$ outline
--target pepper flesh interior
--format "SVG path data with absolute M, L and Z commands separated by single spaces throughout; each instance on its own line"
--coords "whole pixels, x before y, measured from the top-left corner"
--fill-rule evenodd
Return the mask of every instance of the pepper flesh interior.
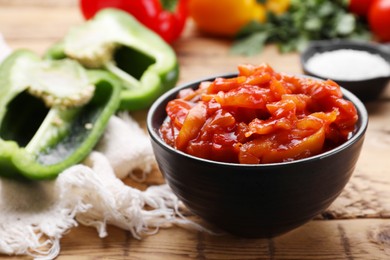
M 81 65 L 74 61 L 69 59 L 59 60 L 41 60 L 39 56 L 27 51 L 22 50 L 14 52 L 8 61 L 14 63 L 10 65 L 9 75 L 10 83 L 0 102 L 5 107 L 1 109 L 0 118 L 0 138 L 4 140 L 12 140 L 32 154 L 37 154 L 44 148 L 53 144 L 67 134 L 69 127 L 69 123 L 77 114 L 79 109 L 90 101 L 95 91 L 95 86 L 90 83 L 86 71 Z
M 45 55 L 50 59 L 60 59 L 69 58 L 77 61 L 88 69 L 100 69 L 108 71 L 119 79 L 121 84 L 121 100 L 119 109 L 136 110 L 148 108 L 161 94 L 176 85 L 179 73 L 177 58 L 173 49 L 162 38 L 139 22 L 125 11 L 111 8 L 105 8 L 97 13 L 92 19 L 78 26 L 72 28 L 62 41 L 52 47 Z
M 141 83 L 139 81 L 144 72 L 148 69 L 150 65 L 155 64 L 157 61 L 150 56 L 145 54 L 147 52 L 141 48 L 137 50 L 130 44 L 134 41 L 129 38 L 127 34 L 123 33 L 123 29 L 120 24 L 115 23 L 108 19 L 97 19 L 88 22 L 81 26 L 75 28 L 70 32 L 69 36 L 65 38 L 64 45 L 65 54 L 76 60 L 88 69 L 105 69 L 114 74 L 123 81 L 126 88 L 135 88 L 140 87 Z M 102 30 L 102 28 L 107 28 L 107 30 Z
M 21 148 L 27 145 L 34 135 L 43 121 L 49 110 L 44 104 L 41 100 L 31 95 L 26 91 L 24 91 L 14 98 L 8 105 L 6 114 L 4 116 L 0 129 L 0 135 L 2 139 L 7 140 L 12 140 L 16 142 Z
M 87 138 L 90 133 L 90 128 L 87 126 L 98 119 L 113 94 L 111 89 L 105 81 L 97 83 L 99 88 L 96 88 L 95 94 L 89 103 L 73 112 L 70 116 L 74 117 L 69 122 L 66 135 L 62 135 L 62 141 L 45 147 L 46 148 L 39 152 L 37 159 L 38 162 L 49 165 L 57 163 L 63 159 L 74 153 L 78 146 L 77 144 L 82 143 Z
M 100 70 L 85 70 L 79 63 L 67 59 L 55 60 L 43 60 L 33 52 L 26 50 L 16 50 L 0 64 L 0 176 L 20 180 L 43 180 L 52 179 L 67 168 L 83 160 L 91 151 L 98 141 L 110 119 L 119 106 L 121 90 L 119 81 L 110 73 Z
M 126 72 L 135 78 L 139 81 L 144 72 L 148 67 L 156 62 L 154 58 L 133 48 L 123 46 L 116 49 L 114 55 L 114 59 L 117 67 Z M 138 66 L 134 66 L 135 63 Z

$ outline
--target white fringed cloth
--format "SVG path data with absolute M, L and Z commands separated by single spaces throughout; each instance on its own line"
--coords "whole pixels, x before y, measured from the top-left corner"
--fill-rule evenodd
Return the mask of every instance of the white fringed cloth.
M 0 178 L 0 253 L 12 255 L 30 255 L 38 259 L 53 259 L 60 253 L 60 240 L 64 233 L 80 224 L 95 227 L 99 236 L 103 237 L 107 236 L 106 225 L 113 225 L 129 231 L 136 238 L 140 238 L 144 235 L 156 233 L 160 227 L 174 224 L 201 229 L 200 226 L 184 218 L 178 210 L 180 202 L 167 185 L 152 186 L 143 192 L 124 184 L 121 180 L 136 170 L 142 169 L 144 176 L 150 172 L 155 164 L 155 161 L 149 138 L 143 129 L 126 112 L 110 119 L 108 126 L 96 149 L 85 160 L 82 164 L 72 166 L 63 172 L 54 181 L 22 182 Z M 0 33 L 0 60 L 10 52 Z
M 130 231 L 135 238 L 140 238 L 144 235 L 156 233 L 161 226 L 170 226 L 174 224 L 200 229 L 198 225 L 184 218 L 179 211 L 180 202 L 167 185 L 153 186 L 144 191 L 139 190 L 126 185 L 114 174 L 118 173 L 122 177 L 136 169 L 144 169 L 144 174 L 151 170 L 154 160 L 149 139 L 137 123 L 126 114 L 122 114 L 122 118 L 115 116 L 111 118 L 106 132 L 96 150 L 92 152 L 82 164 L 73 166 L 64 171 L 54 181 L 24 182 L 4 179 L 0 179 L 0 253 L 30 255 L 42 259 L 52 259 L 60 253 L 60 240 L 64 233 L 79 224 L 96 227 L 99 237 L 107 237 L 106 226 L 110 224 Z

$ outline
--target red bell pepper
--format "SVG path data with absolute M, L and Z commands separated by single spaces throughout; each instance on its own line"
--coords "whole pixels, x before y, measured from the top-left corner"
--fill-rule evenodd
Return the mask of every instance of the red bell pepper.
M 83 15 L 87 20 L 93 17 L 98 10 L 110 7 L 124 10 L 132 15 L 143 24 L 161 36 L 166 42 L 171 43 L 177 39 L 181 34 L 184 28 L 188 15 L 188 0 L 114 0 L 116 1 L 108 0 L 80 0 L 80 7 Z M 168 4 L 174 7 L 168 9 L 163 7 Z

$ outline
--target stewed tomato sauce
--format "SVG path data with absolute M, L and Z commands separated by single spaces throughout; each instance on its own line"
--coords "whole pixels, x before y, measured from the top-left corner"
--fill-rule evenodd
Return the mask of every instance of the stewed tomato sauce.
M 168 103 L 166 110 L 168 116 L 160 128 L 160 135 L 167 144 L 186 153 L 203 158 L 217 161 L 246 164 L 260 164 L 290 161 L 315 155 L 336 147 L 346 141 L 353 134 L 358 117 L 357 112 L 352 102 L 344 99 L 339 85 L 330 80 L 324 81 L 311 78 L 294 76 L 276 72 L 267 64 L 256 66 L 244 64 L 238 66 L 238 76 L 231 78 L 217 78 L 211 82 L 202 82 L 197 89 L 183 89 L 176 98 Z

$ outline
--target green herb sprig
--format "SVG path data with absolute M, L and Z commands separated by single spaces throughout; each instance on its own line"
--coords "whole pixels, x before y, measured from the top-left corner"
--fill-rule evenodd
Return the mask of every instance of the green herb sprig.
M 269 43 L 273 43 L 277 44 L 279 49 L 282 53 L 294 51 L 301 51 L 311 40 L 319 40 L 340 38 L 345 39 L 356 39 L 367 40 L 371 38 L 366 22 L 361 20 L 349 12 L 347 8 L 347 1 L 343 0 L 335 0 L 331 1 L 325 0 L 308 0 L 304 1 L 296 0 L 291 0 L 290 8 L 287 12 L 281 15 L 276 15 L 269 12 L 267 15 L 267 21 L 263 23 L 256 21 L 252 21 L 241 29 L 236 38 L 230 50 L 232 54 L 251 56 L 261 52 L 264 46 Z

